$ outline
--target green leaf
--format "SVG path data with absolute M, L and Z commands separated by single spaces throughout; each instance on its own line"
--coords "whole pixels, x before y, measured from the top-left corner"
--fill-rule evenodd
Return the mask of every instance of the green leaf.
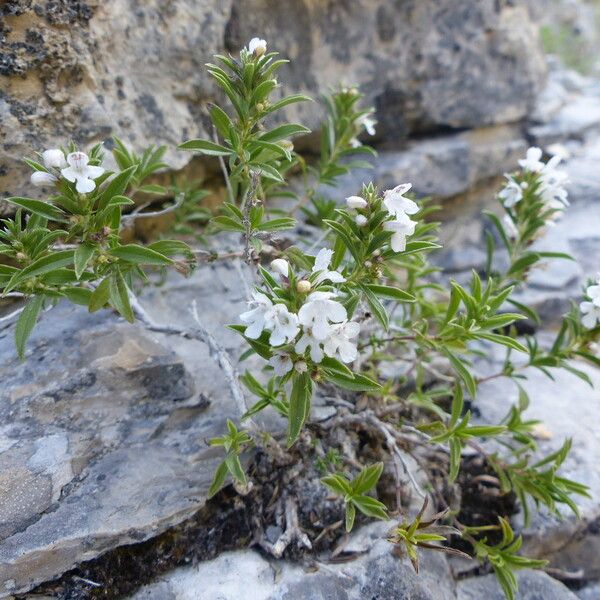
M 352 530 L 355 520 L 356 510 L 353 504 L 347 502 L 345 509 L 345 523 L 346 531 L 349 532 Z
M 227 465 L 224 461 L 219 464 L 216 470 L 210 487 L 207 495 L 208 499 L 212 498 L 223 486 L 228 473 L 228 469 Z
M 273 104 L 265 111 L 265 115 L 274 112 L 291 104 L 294 103 L 306 101 L 312 101 L 312 98 L 302 94 L 298 94 L 289 96 Z
M 307 419 L 310 411 L 310 403 L 312 395 L 312 383 L 310 377 L 307 373 L 295 376 L 289 401 L 289 418 L 287 444 L 288 448 L 292 446 L 299 436 L 303 426 Z
M 126 262 L 137 264 L 164 265 L 168 265 L 173 264 L 173 260 L 154 250 L 137 244 L 130 244 L 126 245 L 118 246 L 109 251 L 109 254 Z
M 449 482 L 453 484 L 458 475 L 460 467 L 461 461 L 462 446 L 460 440 L 454 437 L 449 439 L 450 457 Z
M 366 376 L 360 374 L 356 374 L 351 378 L 343 375 L 338 372 L 334 372 L 324 369 L 323 372 L 327 379 L 336 385 L 342 388 L 354 391 L 377 391 L 381 390 L 381 386 L 371 379 Z
M 116 196 L 122 196 L 126 189 L 133 175 L 137 168 L 137 165 L 134 165 L 115 176 L 107 185 L 100 194 L 98 198 L 98 209 L 102 210 L 107 207 L 110 201 Z
M 17 352 L 20 359 L 24 359 L 26 343 L 36 323 L 43 305 L 44 296 L 34 296 L 28 301 L 20 315 L 15 328 L 15 340 Z
M 343 497 L 347 495 L 352 493 L 352 489 L 350 485 L 346 479 L 342 475 L 336 474 L 333 474 L 325 476 L 320 481 L 335 493 Z
M 228 156 L 232 154 L 232 150 L 226 147 L 211 141 L 198 139 L 190 140 L 179 145 L 178 148 L 184 150 L 188 150 L 211 156 Z
M 387 332 L 389 326 L 389 318 L 387 312 L 382 304 L 374 293 L 366 286 L 362 286 L 366 298 L 369 305 L 375 316 Z
M 92 290 L 86 288 L 78 287 L 70 287 L 62 290 L 62 292 L 72 303 L 88 307 L 92 296 Z
M 246 475 L 240 461 L 239 456 L 235 454 L 231 454 L 226 457 L 225 461 L 229 471 L 235 480 L 245 486 L 247 482 Z
M 88 308 L 89 312 L 95 312 L 101 309 L 109 302 L 110 296 L 110 276 L 108 276 L 100 282 L 100 283 L 92 293 L 89 301 Z
M 386 520 L 388 519 L 387 510 L 385 504 L 369 496 L 362 495 L 358 496 L 353 496 L 350 501 L 364 514 L 370 517 Z
M 47 202 L 34 199 L 19 197 L 12 197 L 5 199 L 10 203 L 23 208 L 34 214 L 38 215 L 49 220 L 61 222 L 67 221 L 65 213 L 57 207 Z
M 134 314 L 129 299 L 129 291 L 125 281 L 120 271 L 116 270 L 110 278 L 109 293 L 110 301 L 112 305 L 128 322 L 133 323 L 135 319 Z
M 388 286 L 372 284 L 367 284 L 366 287 L 378 296 L 392 299 L 401 302 L 415 302 L 416 299 L 413 295 L 398 288 Z
M 351 483 L 353 494 L 364 494 L 375 487 L 383 471 L 384 466 L 382 462 L 364 467 L 361 471 L 353 480 Z
M 528 351 L 526 347 L 516 340 L 508 336 L 492 333 L 485 333 L 482 332 L 474 334 L 474 337 L 487 340 L 511 348 L 520 352 L 527 353 Z
M 278 141 L 302 134 L 310 133 L 311 130 L 302 125 L 296 124 L 286 124 L 275 128 L 263 134 L 259 138 L 261 141 L 272 142 Z
M 474 398 L 476 394 L 476 383 L 473 377 L 462 361 L 446 348 L 442 347 L 441 350 L 449 359 L 454 369 L 463 381 L 472 398 Z
M 26 267 L 15 274 L 8 283 L 3 292 L 5 294 L 14 289 L 21 283 L 26 280 L 49 272 L 72 264 L 74 259 L 74 250 L 66 250 L 56 252 L 38 259 Z
M 325 355 L 320 363 L 321 367 L 333 372 L 352 379 L 354 378 L 353 372 L 341 362 L 337 359 L 326 356 Z
M 221 229 L 228 231 L 235 231 L 244 232 L 245 230 L 244 226 L 230 217 L 223 215 L 215 217 L 210 221 L 213 223 L 217 223 Z
M 96 249 L 92 244 L 86 243 L 82 243 L 76 250 L 74 256 L 74 262 L 76 278 L 79 279 L 85 270 L 87 265 L 89 261 L 93 255 Z
M 292 229 L 296 226 L 296 220 L 292 218 L 288 217 L 273 219 L 269 221 L 266 221 L 260 224 L 256 229 L 262 231 L 278 231 Z
M 211 108 L 209 112 L 214 125 L 221 136 L 226 139 L 229 138 L 232 123 L 228 115 L 218 106 L 214 104 Z

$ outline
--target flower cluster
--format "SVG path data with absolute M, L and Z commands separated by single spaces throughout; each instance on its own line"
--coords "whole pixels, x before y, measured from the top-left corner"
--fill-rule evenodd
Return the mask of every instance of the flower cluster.
M 587 286 L 586 295 L 589 299 L 580 303 L 580 308 L 582 315 L 581 322 L 587 329 L 593 329 L 600 321 L 600 275 L 597 281 L 594 285 Z
M 357 358 L 356 338 L 360 330 L 359 324 L 348 320 L 346 308 L 336 299 L 338 294 L 330 285 L 347 281 L 341 273 L 329 268 L 334 251 L 322 248 L 315 258 L 311 272 L 305 278 L 297 280 L 286 259 L 275 259 L 271 265 L 272 271 L 278 275 L 284 293 L 278 296 L 276 287 L 271 296 L 258 290 L 254 291 L 249 310 L 240 315 L 240 319 L 246 326 L 244 336 L 255 341 L 265 332 L 269 333 L 268 344 L 277 351 L 269 361 L 278 376 L 284 376 L 294 368 L 299 373 L 307 371 L 306 352 L 313 363 L 320 363 L 324 357 L 337 358 L 347 364 Z
M 513 208 L 523 200 L 525 192 L 529 189 L 531 185 L 535 185 L 535 191 L 547 207 L 552 211 L 547 220 L 547 224 L 551 224 L 565 207 L 569 205 L 568 196 L 565 186 L 568 182 L 567 173 L 557 168 L 562 160 L 561 156 L 555 155 L 546 164 L 541 160 L 543 154 L 541 149 L 537 147 L 532 147 L 527 150 L 526 158 L 519 160 L 519 164 L 523 171 L 522 176 L 506 175 L 508 182 L 498 195 L 503 204 L 507 208 Z
M 74 184 L 78 193 L 91 193 L 96 187 L 95 180 L 106 172 L 103 167 L 89 164 L 90 160 L 87 154 L 79 151 L 69 153 L 66 157 L 62 149 L 51 149 L 44 151 L 41 155 L 44 169 L 36 170 L 31 174 L 31 181 L 33 185 L 41 187 L 56 184 L 61 176 L 66 180 Z

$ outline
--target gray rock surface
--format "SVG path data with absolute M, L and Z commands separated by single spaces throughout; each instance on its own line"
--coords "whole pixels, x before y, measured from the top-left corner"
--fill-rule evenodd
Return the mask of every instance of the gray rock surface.
M 348 547 L 356 546 L 354 560 L 340 563 L 320 564 L 317 571 L 307 572 L 297 565 L 268 561 L 252 550 L 225 553 L 213 560 L 191 567 L 177 569 L 155 583 L 142 588 L 127 600 L 236 600 L 250 597 L 254 600 L 417 600 L 505 600 L 494 575 L 472 578 L 456 583 L 444 555 L 437 553 L 422 553 L 419 576 L 415 574 L 407 559 L 397 557 L 392 553 L 390 544 L 383 539 L 390 524 L 376 523 L 357 530 Z M 562 584 L 544 573 L 524 571 L 519 574 L 520 591 L 517 600 L 577 600 L 575 596 Z
M 37 583 L 56 577 L 78 563 L 120 545 L 139 542 L 192 515 L 203 503 L 220 454 L 207 446 L 207 439 L 223 433 L 226 417 L 236 418 L 237 412 L 223 374 L 202 343 L 150 334 L 140 326 L 125 324 L 108 312 L 90 315 L 84 309 L 60 305 L 42 318 L 30 341 L 25 362 L 16 360 L 11 330 L 0 333 L 0 374 L 3 382 L 0 397 L 1 432 L 0 441 L 0 596 L 31 588 Z M 235 354 L 239 344 L 238 337 L 222 325 L 235 320 L 245 296 L 232 265 L 201 268 L 193 280 L 171 280 L 168 301 L 164 299 L 165 288 L 148 289 L 142 299 L 156 319 L 176 323 L 193 323 L 188 310 L 193 296 L 200 302 L 203 322 Z
M 552 579 L 547 573 L 526 570 L 517 574 L 519 589 L 516 600 L 577 600 L 577 596 L 561 583 Z M 458 583 L 457 600 L 505 600 L 505 596 L 494 575 L 489 575 L 482 577 L 471 578 Z
M 458 196 L 462 198 L 473 189 L 493 181 L 494 187 L 498 185 L 497 177 L 503 173 L 512 170 L 527 149 L 527 143 L 519 127 L 504 125 L 439 136 L 426 137 L 409 143 L 399 150 L 385 150 L 372 160 L 373 169 L 357 169 L 342 178 L 339 186 L 333 190 L 324 186 L 320 191 L 325 195 L 338 198 L 357 193 L 363 184 L 372 181 L 381 189 L 388 189 L 406 181 L 413 181 L 413 191 L 419 196 L 431 196 L 439 200 L 448 200 Z M 486 187 L 488 196 L 493 194 L 493 187 Z
M 377 109 L 380 140 L 396 144 L 408 135 L 452 128 L 470 128 L 518 121 L 526 116 L 542 83 L 545 67 L 536 31 L 523 1 L 476 0 L 425 0 L 413 1 L 365 0 L 319 3 L 297 0 L 280 3 L 263 0 L 190 0 L 133 2 L 122 0 L 64 2 L 13 0 L 0 7 L 0 195 L 16 195 L 31 191 L 21 157 L 72 138 L 85 145 L 117 134 L 138 148 L 150 143 L 175 144 L 204 133 L 202 114 L 205 104 L 217 96 L 203 66 L 215 52 L 237 51 L 257 34 L 293 62 L 280 76 L 287 89 L 318 94 L 341 82 L 361 85 Z M 318 104 L 292 107 L 290 115 L 315 128 L 322 117 Z M 190 159 L 190 154 L 172 151 L 166 157 L 173 168 L 182 168 Z
M 600 519 L 600 474 L 597 468 L 597 458 L 600 446 L 600 437 L 596 425 L 600 417 L 600 371 L 596 368 L 578 360 L 573 366 L 585 372 L 592 380 L 594 388 L 567 371 L 553 372 L 554 382 L 538 370 L 530 369 L 524 370 L 527 380 L 520 382 L 530 396 L 531 404 L 526 414 L 528 418 L 541 420 L 547 430 L 538 442 L 541 454 L 546 455 L 559 448 L 567 438 L 573 438 L 572 450 L 561 469 L 561 474 L 589 486 L 590 498 L 580 497 L 575 498 L 581 514 L 581 520 L 576 519 L 572 512 L 565 506 L 560 506 L 562 519 L 549 514 L 545 510 L 533 515 L 532 523 L 524 532 L 524 543 L 523 552 L 528 555 L 549 559 L 552 566 L 569 571 L 582 571 L 586 579 L 600 578 L 600 536 L 598 530 Z M 498 422 L 518 400 L 518 391 L 515 385 L 507 385 L 507 380 L 500 378 L 480 385 L 477 401 L 474 406 L 480 421 L 488 423 Z M 478 369 L 484 375 L 496 372 L 501 364 L 501 353 L 488 352 L 489 362 L 478 362 Z M 545 338 L 545 344 L 552 338 L 548 333 Z
M 455 596 L 453 579 L 444 555 L 432 553 L 423 556 L 420 575 L 416 575 L 408 561 L 394 556 L 389 543 L 382 538 L 390 525 L 377 523 L 366 527 L 357 533 L 361 540 L 361 550 L 352 561 L 322 565 L 315 572 L 306 572 L 298 565 L 280 562 L 269 562 L 253 550 L 225 553 L 213 560 L 198 565 L 175 570 L 155 584 L 140 589 L 130 600 L 233 600 L 250 597 L 254 600 L 363 600 L 375 598 L 379 600 L 453 600 Z

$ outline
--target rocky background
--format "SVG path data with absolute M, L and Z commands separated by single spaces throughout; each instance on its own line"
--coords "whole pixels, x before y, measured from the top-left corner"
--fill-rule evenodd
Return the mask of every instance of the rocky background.
M 83 145 L 107 139 L 115 133 L 138 148 L 150 143 L 175 144 L 205 133 L 205 106 L 217 93 L 202 67 L 215 52 L 236 51 L 256 34 L 293 61 L 280 78 L 288 88 L 315 95 L 338 83 L 359 84 L 377 110 L 379 156 L 372 169 L 345 178 L 339 197 L 353 193 L 364 179 L 386 186 L 410 179 L 417 193 L 444 200 L 447 219 L 442 235 L 448 249 L 436 257 L 446 275 L 461 278 L 484 263 L 482 205 L 492 200 L 492 190 L 532 143 L 569 153 L 571 208 L 543 243 L 574 254 L 578 263 L 561 263 L 533 278 L 526 300 L 537 306 L 550 328 L 588 277 L 600 269 L 599 196 L 600 188 L 600 88 L 586 50 L 573 57 L 574 44 L 595 48 L 595 3 L 513 0 L 153 0 L 5 0 L 0 3 L 0 195 L 32 194 L 21 157 L 72 138 Z M 148 333 L 139 325 L 129 326 L 110 314 L 88 315 L 83 309 L 61 306 L 45 317 L 30 341 L 26 362 L 16 361 L 11 329 L 0 328 L 0 598 L 92 598 L 123 581 L 122 594 L 136 600 L 176 600 L 250 597 L 257 600 L 284 599 L 502 599 L 492 577 L 473 577 L 462 565 L 438 555 L 424 559 L 421 576 L 416 579 L 407 563 L 392 557 L 377 525 L 358 531 L 343 551 L 357 559 L 307 573 L 298 564 L 269 562 L 253 549 L 224 553 L 208 562 L 185 566 L 193 557 L 212 558 L 221 551 L 251 541 L 243 525 L 252 509 L 239 504 L 220 517 L 204 500 L 217 457 L 204 440 L 221 432 L 226 418 L 238 415 L 223 374 L 206 347 L 194 341 Z M 576 440 L 567 475 L 591 485 L 593 498 L 582 505 L 583 521 L 551 519 L 543 514 L 526 534 L 527 552 L 551 559 L 556 574 L 578 589 L 571 591 L 545 573 L 522 573 L 521 599 L 592 599 L 600 596 L 600 481 L 596 466 L 600 393 L 567 374 L 555 383 L 534 372 L 529 386 L 537 391 L 531 417 L 543 417 L 550 433 L 543 450 L 559 446 L 567 435 Z M 235 321 L 246 299 L 234 265 L 204 266 L 188 281 L 171 276 L 166 286 L 146 289 L 141 301 L 157 321 L 193 326 L 187 307 L 197 299 L 203 323 L 235 359 L 239 353 L 238 339 L 221 325 Z M 190 535 L 198 548 L 175 558 L 180 566 L 151 583 L 140 565 L 174 553 L 172 537 Z M 492 420 L 517 398 L 515 390 L 491 383 L 482 388 L 479 419 Z M 212 165 L 187 164 L 190 155 L 170 150 L 167 159 L 173 170 L 202 176 Z M 297 119 L 317 129 L 321 114 L 317 103 L 298 108 Z M 494 356 L 477 366 L 483 373 L 494 368 Z M 589 368 L 589 375 L 600 387 L 600 374 Z

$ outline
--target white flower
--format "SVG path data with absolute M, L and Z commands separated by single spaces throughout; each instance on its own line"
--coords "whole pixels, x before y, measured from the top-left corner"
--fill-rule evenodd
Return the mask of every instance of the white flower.
M 508 182 L 504 188 L 500 191 L 498 195 L 501 200 L 503 205 L 508 208 L 515 206 L 518 202 L 522 200 L 523 196 L 523 189 L 517 182 L 510 178 L 508 178 Z
M 244 335 L 251 339 L 257 339 L 261 334 L 263 329 L 267 328 L 267 320 L 270 319 L 270 315 L 273 305 L 270 299 L 264 294 L 254 290 L 252 294 L 253 300 L 249 303 L 250 310 L 241 314 L 240 319 L 243 323 L 247 325 Z
M 364 127 L 364 128 L 368 135 L 374 136 L 376 132 L 375 130 L 375 126 L 378 122 L 373 118 L 371 112 L 363 115 L 356 121 L 357 125 Z
M 507 234 L 509 238 L 515 240 L 518 236 L 518 230 L 514 223 L 512 219 L 509 215 L 505 214 L 502 220 Z
M 265 54 L 267 49 L 267 42 L 263 39 L 256 37 L 251 39 L 248 46 L 248 51 L 258 57 L 259 57 Z
M 333 283 L 341 283 L 345 281 L 345 279 L 339 272 L 328 270 L 333 255 L 333 251 L 329 249 L 323 248 L 319 252 L 315 258 L 314 267 L 313 265 L 312 273 L 319 273 L 314 281 L 315 285 L 327 280 Z
M 99 166 L 88 166 L 89 158 L 84 152 L 76 152 L 68 154 L 67 159 L 69 166 L 60 170 L 64 178 L 71 182 L 76 182 L 76 190 L 80 193 L 88 193 L 94 190 L 96 186 L 94 179 L 102 175 L 105 170 Z
M 273 367 L 275 374 L 280 377 L 284 376 L 287 373 L 293 368 L 293 363 L 289 355 L 282 353 L 277 353 L 272 356 L 268 362 Z
M 389 214 L 397 216 L 401 214 L 410 215 L 417 213 L 419 211 L 419 207 L 414 201 L 404 197 L 404 194 L 410 190 L 413 184 L 407 183 L 399 185 L 392 189 L 384 191 L 384 198 L 383 202 L 387 209 Z
M 385 222 L 383 225 L 384 230 L 393 232 L 391 239 L 391 247 L 394 252 L 400 252 L 405 250 L 406 246 L 406 240 L 407 236 L 413 235 L 417 223 L 413 221 L 406 215 L 400 212 L 397 216 L 396 220 Z
M 59 149 L 50 149 L 42 152 L 42 158 L 44 165 L 48 168 L 57 168 L 61 169 L 67 167 L 67 163 L 63 151 Z
M 275 304 L 271 310 L 266 315 L 266 327 L 273 330 L 269 340 L 270 345 L 274 347 L 279 346 L 295 338 L 299 331 L 298 316 L 290 312 L 284 304 Z
M 564 207 L 569 205 L 568 196 L 568 192 L 564 187 L 568 182 L 568 177 L 567 173 L 556 168 L 562 159 L 560 156 L 553 156 L 544 167 L 540 173 L 541 186 L 540 193 L 543 200 L 552 208 L 559 210 L 564 210 Z
M 596 284 L 589 286 L 586 291 L 586 294 L 591 300 L 594 305 L 600 307 L 600 279 Z
M 316 339 L 310 332 L 305 332 L 296 344 L 295 347 L 296 352 L 303 355 L 307 348 L 310 348 L 310 356 L 312 361 L 316 363 L 320 363 L 324 357 L 324 353 L 321 345 L 323 341 Z
M 526 153 L 526 158 L 518 161 L 519 164 L 524 170 L 532 172 L 537 172 L 541 171 L 544 167 L 544 163 L 540 160 L 542 156 L 542 150 L 537 147 L 530 147 Z
M 351 339 L 357 337 L 360 331 L 360 325 L 353 321 L 345 321 L 332 327 L 329 336 L 325 341 L 324 346 L 324 351 L 326 355 L 333 358 L 338 354 L 341 361 L 345 363 L 349 363 L 355 360 L 358 354 L 356 343 L 351 341 Z
M 42 171 L 35 171 L 31 174 L 30 179 L 31 183 L 35 186 L 42 187 L 54 184 L 58 179 L 53 174 Z
M 580 308 L 583 315 L 581 319 L 582 324 L 587 328 L 591 329 L 595 327 L 600 320 L 600 306 L 597 306 L 594 302 L 585 301 L 580 304 Z
M 367 207 L 367 201 L 363 198 L 359 196 L 351 196 L 346 198 L 346 203 L 349 209 L 363 209 Z
M 288 277 L 289 273 L 289 263 L 284 259 L 279 258 L 272 261 L 271 264 L 271 269 L 276 273 L 283 277 Z
M 331 327 L 329 322 L 335 323 L 339 323 L 345 320 L 347 316 L 346 310 L 342 304 L 334 300 L 335 294 L 331 292 L 317 292 L 312 293 L 308 296 L 307 301 L 300 309 L 298 313 L 299 321 L 304 328 L 305 334 L 309 332 L 311 336 L 318 340 L 324 340 L 328 337 Z
M 355 221 L 358 226 L 362 227 L 366 225 L 368 221 L 367 217 L 361 214 L 360 214 L 355 217 Z

